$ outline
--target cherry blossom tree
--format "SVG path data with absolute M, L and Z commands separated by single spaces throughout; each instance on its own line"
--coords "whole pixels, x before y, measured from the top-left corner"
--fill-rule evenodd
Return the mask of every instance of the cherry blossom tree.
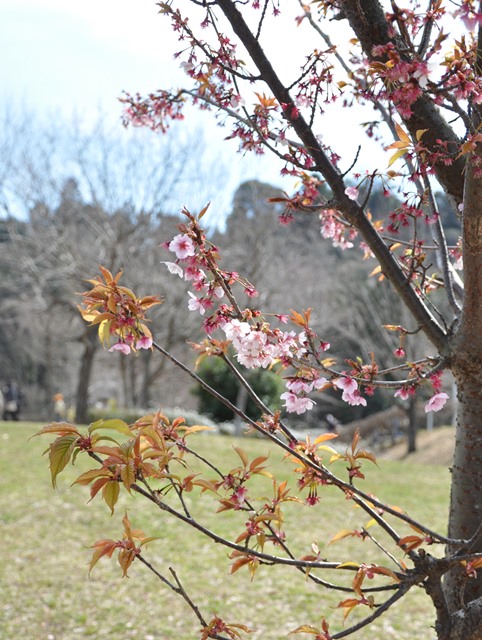
M 267 472 L 264 456 L 251 461 L 238 449 L 240 462 L 227 472 L 199 457 L 185 440 L 202 427 L 188 427 L 181 417 L 171 422 L 161 413 L 144 417 L 129 427 L 121 422 L 91 425 L 86 435 L 71 425 L 49 425 L 42 431 L 59 435 L 49 449 L 53 482 L 74 451 L 86 451 L 99 465 L 79 477 L 79 484 L 91 484 L 92 498 L 100 491 L 113 511 L 121 485 L 231 550 L 232 572 L 247 567 L 253 576 L 260 565 L 282 564 L 300 570 L 317 585 L 345 592 L 345 586 L 325 578 L 326 573 L 350 572 L 354 579 L 338 605 L 347 616 L 355 609 L 367 609 L 364 619 L 335 632 L 324 617 L 319 627 L 305 620 L 294 631 L 325 640 L 345 637 L 372 623 L 413 587 L 420 584 L 434 604 L 436 636 L 441 640 L 482 638 L 481 440 L 482 436 L 482 186 L 481 79 L 482 7 L 473 0 L 409 2 L 402 6 L 371 0 L 318 0 L 307 5 L 266 0 L 192 0 L 188 2 L 159 2 L 160 11 L 179 35 L 180 49 L 175 56 L 188 76 L 186 88 L 125 97 L 125 122 L 165 132 L 171 120 L 181 120 L 189 103 L 214 111 L 243 152 L 270 153 L 279 159 L 281 172 L 298 180 L 297 192 L 274 198 L 284 207 L 279 220 L 288 225 L 301 211 L 319 217 L 321 234 L 340 249 L 374 261 L 373 275 L 388 280 L 410 314 L 411 324 L 403 327 L 396 319 L 384 328 L 400 338 L 391 368 L 379 368 L 375 349 L 368 360 L 354 358 L 340 363 L 330 357 L 329 336 L 318 336 L 311 324 L 311 309 L 265 311 L 255 307 L 256 288 L 241 275 L 220 266 L 219 252 L 201 227 L 206 208 L 197 214 L 184 210 L 185 220 L 176 236 L 165 241 L 168 271 L 192 283 L 187 307 L 201 319 L 208 338 L 195 346 L 200 357 L 222 357 L 244 381 L 238 365 L 250 368 L 277 367 L 287 382 L 282 397 L 287 413 L 302 414 L 312 409 L 318 393 L 331 388 L 350 406 L 365 405 L 379 388 L 389 389 L 401 400 L 428 388 L 427 412 L 440 410 L 449 398 L 442 383 L 443 371 L 453 375 L 457 387 L 458 411 L 448 531 L 439 533 L 360 489 L 361 465 L 375 458 L 361 447 L 357 436 L 345 453 L 326 444 L 335 434 L 324 434 L 312 441 L 299 441 L 280 416 L 258 401 L 260 419 L 254 422 L 233 405 L 232 409 L 251 427 L 285 451 L 295 463 L 299 489 L 306 506 L 316 506 L 325 486 L 335 487 L 378 525 L 389 540 L 383 547 L 387 563 L 330 562 L 315 548 L 300 559 L 282 530 L 284 503 L 295 498 L 286 484 L 273 479 L 274 497 L 256 503 L 249 480 Z M 203 385 L 194 373 L 157 343 L 145 323 L 145 312 L 159 301 L 152 297 L 140 298 L 119 283 L 119 277 L 104 269 L 84 297 L 83 316 L 98 326 L 102 342 L 124 353 L 153 347 Z M 183 495 L 195 489 L 216 496 L 220 511 L 240 511 L 248 520 L 235 540 L 219 535 L 190 514 Z M 144 545 L 150 540 L 124 517 L 124 539 L 95 542 L 91 565 L 117 550 L 124 575 L 135 558 L 156 571 L 144 556 Z M 367 112 L 361 129 L 387 151 L 385 165 L 369 170 L 370 158 L 364 159 L 365 141 L 345 159 L 337 146 L 345 122 L 357 118 L 359 106 Z M 241 623 L 229 623 L 217 616 L 207 621 L 174 572 L 156 576 L 185 599 L 202 625 L 202 638 L 234 638 L 249 630 Z M 460 218 L 461 238 L 456 247 L 447 246 L 434 192 L 439 184 Z M 383 220 L 367 204 L 375 184 L 399 193 L 402 203 Z M 426 356 L 414 362 L 407 360 L 405 346 L 414 332 L 423 332 L 431 346 Z M 193 457 L 217 477 L 170 472 L 176 461 Z M 101 445 L 100 426 L 123 432 L 130 440 L 118 446 Z M 338 116 L 336 136 L 320 135 L 334 107 Z M 358 536 L 378 544 L 366 527 L 358 531 L 343 531 L 335 537 Z M 345 480 L 330 467 L 343 459 L 349 472 Z M 283 21 L 292 18 L 290 35 L 281 37 Z M 177 498 L 176 505 L 163 497 L 169 488 Z M 383 581 L 379 586 L 367 587 L 369 578 Z M 228 348 L 235 349 L 235 364 L 229 357 Z

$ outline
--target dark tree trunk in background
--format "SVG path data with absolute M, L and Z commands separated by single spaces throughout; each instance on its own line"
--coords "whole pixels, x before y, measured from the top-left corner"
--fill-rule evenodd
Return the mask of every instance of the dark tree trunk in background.
M 145 350 L 141 355 L 142 370 L 141 379 L 141 387 L 139 391 L 139 403 L 141 407 L 145 408 L 149 407 L 151 401 L 150 386 L 151 365 L 152 361 L 152 350 Z
M 416 397 L 411 396 L 409 401 L 408 418 L 407 447 L 407 452 L 408 454 L 412 453 L 416 451 L 416 441 L 418 425 L 417 424 L 416 407 L 417 403 L 416 401 Z
M 84 424 L 88 422 L 89 394 L 89 387 L 95 354 L 98 347 L 98 339 L 97 326 L 87 328 L 82 338 L 82 342 L 84 349 L 81 357 L 76 396 L 76 415 L 75 419 L 77 423 Z

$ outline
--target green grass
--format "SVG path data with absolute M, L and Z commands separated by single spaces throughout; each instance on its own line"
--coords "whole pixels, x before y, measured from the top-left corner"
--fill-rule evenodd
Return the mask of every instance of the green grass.
M 161 584 L 141 563 L 134 563 L 124 580 L 116 560 L 102 559 L 88 577 L 89 545 L 100 538 L 121 537 L 121 519 L 127 509 L 133 526 L 161 539 L 148 546 L 145 557 L 166 575 L 170 566 L 175 568 L 184 585 L 207 619 L 216 613 L 228 621 L 244 623 L 255 631 L 246 638 L 278 640 L 300 624 L 318 625 L 323 614 L 328 618 L 332 631 L 343 628 L 342 615 L 335 607 L 341 596 L 308 583 L 300 572 L 280 567 L 261 567 L 252 582 L 245 568 L 231 576 L 227 549 L 209 541 L 185 525 L 171 520 L 138 497 L 122 496 L 113 517 L 98 497 L 88 505 L 88 488 L 69 485 L 86 468 L 80 459 L 79 468 L 69 466 L 59 478 L 57 491 L 52 489 L 47 459 L 41 455 L 49 443 L 49 436 L 28 440 L 42 425 L 0 423 L 0 537 L 2 550 L 0 568 L 0 640 L 14 640 L 33 637 L 37 640 L 73 640 L 77 639 L 198 640 L 200 626 L 185 602 Z M 449 469 L 381 461 L 379 469 L 367 462 L 364 488 L 390 504 L 396 504 L 435 530 L 445 531 L 449 485 Z M 292 504 L 287 512 L 285 528 L 296 555 L 306 555 L 316 540 L 327 559 L 387 562 L 367 543 L 352 538 L 325 548 L 326 543 L 342 528 L 360 528 L 368 519 L 328 486 L 319 504 L 311 508 Z M 356 637 L 363 640 L 410 640 L 416 637 L 433 638 L 433 608 L 424 593 L 416 589 L 370 628 L 360 631 Z M 231 445 L 241 445 L 251 457 L 270 451 L 270 445 L 257 439 L 234 440 L 226 437 L 195 435 L 198 450 L 210 455 L 226 470 L 239 463 Z M 187 496 L 190 508 L 203 517 L 206 524 L 221 533 L 236 538 L 246 517 L 239 513 L 213 514 L 215 506 L 209 496 L 196 490 Z M 270 463 L 273 472 L 285 478 L 289 468 L 281 453 L 271 448 Z M 257 488 L 261 495 L 271 493 L 269 480 L 261 478 Z M 322 577 L 333 581 L 344 576 L 332 573 Z M 382 541 L 383 533 L 375 526 L 372 533 Z M 401 529 L 402 536 L 411 533 L 411 529 Z

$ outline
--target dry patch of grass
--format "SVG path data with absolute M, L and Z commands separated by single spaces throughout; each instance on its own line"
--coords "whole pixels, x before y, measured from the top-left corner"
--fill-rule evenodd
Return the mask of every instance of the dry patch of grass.
M 199 638 L 199 624 L 185 603 L 166 588 L 139 563 L 133 563 L 127 579 L 123 579 L 116 561 L 101 560 L 89 578 L 87 565 L 92 552 L 87 547 L 99 538 L 121 536 L 121 519 L 127 509 L 133 526 L 161 539 L 149 545 L 145 556 L 163 573 L 172 565 L 207 618 L 216 613 L 228 621 L 244 623 L 255 630 L 248 638 L 255 640 L 278 640 L 300 624 L 318 625 L 323 614 L 328 618 L 333 630 L 343 628 L 341 613 L 334 608 L 341 597 L 307 582 L 301 573 L 279 567 L 261 567 L 252 582 L 244 569 L 231 576 L 227 551 L 181 523 L 171 521 L 138 498 L 123 496 L 113 518 L 99 498 L 87 505 L 88 491 L 81 486 L 69 486 L 85 467 L 68 467 L 59 480 L 56 492 L 51 487 L 47 459 L 41 456 L 48 443 L 48 437 L 28 439 L 41 425 L 0 423 L 0 531 L 2 542 L 2 562 L 0 566 L 0 639 L 5 640 L 33 637 L 37 640 L 117 639 L 158 640 L 194 640 Z M 287 511 L 286 532 L 296 555 L 306 555 L 315 540 L 329 559 L 386 562 L 366 544 L 352 538 L 326 548 L 327 543 L 341 528 L 359 528 L 367 519 L 358 509 L 354 509 L 329 486 L 318 505 L 309 509 L 295 504 Z M 448 471 L 441 467 L 426 467 L 396 462 L 380 461 L 380 470 L 367 464 L 366 490 L 393 504 L 399 505 L 434 528 L 443 531 L 446 519 L 449 481 Z M 383 619 L 355 636 L 362 640 L 407 640 L 419 637 L 432 639 L 433 610 L 422 591 L 414 590 Z M 282 454 L 260 440 L 200 435 L 196 437 L 201 450 L 214 456 L 225 470 L 238 463 L 232 447 L 236 442 L 251 456 L 269 453 L 273 472 L 284 478 L 288 470 Z M 233 538 L 240 534 L 245 517 L 241 513 L 214 514 L 215 506 L 209 497 L 196 491 L 188 495 L 190 509 L 202 515 L 207 526 Z M 270 481 L 260 478 L 259 495 L 271 493 Z M 339 577 L 332 574 L 322 576 L 333 581 Z
M 403 460 L 407 462 L 419 464 L 442 465 L 447 467 L 451 465 L 454 451 L 455 441 L 455 431 L 453 427 L 446 426 L 435 429 L 431 431 L 419 431 L 417 435 L 417 451 L 407 455 L 407 446 L 405 442 L 400 443 L 388 450 L 383 454 L 383 458 L 389 460 Z

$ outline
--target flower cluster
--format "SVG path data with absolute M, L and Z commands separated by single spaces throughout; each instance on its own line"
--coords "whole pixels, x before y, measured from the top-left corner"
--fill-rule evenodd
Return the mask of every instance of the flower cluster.
M 191 221 L 191 225 L 180 225 L 181 232 L 163 246 L 176 255 L 176 262 L 162 261 L 170 272 L 192 283 L 193 292 L 189 291 L 188 309 L 192 311 L 198 311 L 203 317 L 208 309 L 212 309 L 224 296 L 234 282 L 242 283 L 246 295 L 252 297 L 257 295 L 256 289 L 246 281 L 234 272 L 225 272 L 217 267 L 218 249 L 209 243 L 194 217 L 189 212 L 184 211 Z M 205 319 L 204 324 L 205 329 L 209 334 L 226 322 L 226 318 L 232 317 L 230 307 L 220 305 L 215 311 L 213 315 Z
M 226 335 L 227 339 L 231 341 L 236 351 L 236 356 L 240 364 L 248 368 L 267 368 L 278 361 L 285 362 L 290 362 L 292 358 L 298 358 L 306 353 L 306 340 L 303 332 L 298 335 L 294 332 L 284 332 L 278 329 L 274 329 L 266 322 L 258 327 L 253 327 L 247 322 L 234 319 L 223 324 L 222 328 Z
M 320 212 L 321 232 L 322 236 L 326 239 L 331 239 L 333 246 L 344 250 L 352 248 L 354 245 L 352 241 L 356 238 L 357 234 L 356 230 L 341 219 L 337 211 L 333 209 L 324 209 Z
M 92 289 L 82 294 L 84 307 L 78 307 L 83 319 L 93 325 L 98 325 L 99 338 L 104 345 L 109 345 L 111 337 L 117 337 L 117 341 L 108 351 L 118 351 L 125 355 L 138 349 L 149 349 L 153 345 L 151 333 L 145 323 L 145 312 L 150 308 L 161 303 L 159 297 L 153 296 L 137 298 L 131 290 L 118 284 L 122 271 L 113 276 L 109 270 L 100 267 L 102 277 L 87 281 L 93 285 Z
M 329 381 L 323 377 L 317 377 L 311 381 L 301 378 L 295 378 L 289 379 L 286 385 L 288 391 L 279 396 L 284 400 L 284 406 L 288 412 L 293 413 L 301 414 L 313 408 L 315 402 L 306 395 L 313 391 L 322 389 L 329 385 Z
M 334 386 L 342 390 L 342 400 L 353 406 L 361 405 L 366 407 L 367 401 L 360 393 L 357 382 L 352 378 L 347 376 L 343 376 L 333 381 Z

